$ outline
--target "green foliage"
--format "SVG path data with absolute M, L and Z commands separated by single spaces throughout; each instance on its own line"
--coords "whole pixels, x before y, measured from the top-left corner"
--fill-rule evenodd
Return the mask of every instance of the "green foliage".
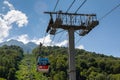
M 107 78 L 105 77 L 107 76 L 101 73 L 98 73 L 96 76 L 96 80 L 106 80 Z
M 110 74 L 108 78 L 108 80 L 120 80 L 120 74 Z
M 55 47 L 57 46 L 51 47 L 42 47 L 40 52 L 39 48 L 35 48 L 33 51 L 33 54 L 26 54 L 23 58 L 23 52 L 21 48 L 16 46 L 6 46 L 6 45 L 0 48 L 0 80 L 68 80 L 68 59 L 67 48 L 63 47 Z M 76 53 L 77 53 L 75 58 L 76 60 L 76 65 L 75 63 L 76 68 L 76 72 L 77 80 L 120 80 L 120 58 L 116 58 L 112 56 L 108 56 L 101 54 L 97 54 L 94 52 L 90 52 L 83 50 L 78 50 L 77 48 Z M 48 57 L 50 61 L 50 70 L 49 74 L 45 75 L 43 73 L 39 72 L 36 71 L 36 58 L 39 56 L 44 57 Z
M 60 71 L 60 72 L 55 74 L 53 80 L 66 80 L 65 72 L 64 71 Z
M 12 45 L 13 46 L 8 46 L 4 45 L 3 47 L 0 47 L 0 78 L 2 79 L 3 78 L 9 80 L 15 80 L 15 73 L 18 68 L 18 62 L 22 59 L 23 55 L 23 51 L 20 47 Z
M 41 73 L 36 71 L 36 58 L 32 55 L 26 54 L 22 60 L 21 61 L 19 65 L 19 69 L 16 73 L 16 76 L 17 80 L 49 80 Z
M 76 49 L 76 53 L 77 53 L 75 58 L 76 60 L 76 70 L 77 80 L 119 80 L 120 78 L 119 79 L 120 69 L 120 58 L 116 58 L 112 56 L 107 56 L 103 54 L 97 54 L 94 52 L 90 52 L 83 50 Z M 68 78 L 68 59 L 67 48 L 62 47 L 58 47 L 54 46 L 55 47 L 42 47 L 41 51 L 40 52 L 42 53 L 38 54 L 39 48 L 37 48 L 33 50 L 33 54 L 37 54 L 36 57 L 37 55 L 41 56 L 45 56 L 49 58 L 50 60 L 50 65 L 51 69 L 50 73 L 49 73 L 52 80 L 67 80 Z M 65 73 L 61 74 L 61 71 Z
M 5 80 L 7 79 L 1 78 L 0 79 L 1 80 Z

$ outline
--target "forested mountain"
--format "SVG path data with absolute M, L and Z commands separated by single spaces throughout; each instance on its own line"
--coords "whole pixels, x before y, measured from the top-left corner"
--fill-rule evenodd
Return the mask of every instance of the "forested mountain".
M 0 46 L 7 45 L 9 46 L 14 45 L 19 46 L 24 49 L 22 50 L 26 53 L 31 53 L 34 48 L 37 47 L 37 44 L 33 43 L 34 42 L 30 42 L 26 44 L 25 44 L 22 42 L 15 40 L 13 40 L 13 39 L 2 43 L 0 43 Z
M 103 54 L 98 54 L 94 52 L 90 52 L 83 50 L 78 50 L 77 48 L 76 53 L 76 68 L 77 80 L 120 80 L 120 58 L 116 58 L 112 56 L 107 56 Z M 68 59 L 67 48 L 61 47 L 57 47 L 53 46 L 55 47 L 42 47 L 41 51 L 39 51 L 39 48 L 37 48 L 33 50 L 33 54 L 37 56 L 39 55 L 38 52 L 39 54 L 40 52 L 40 56 L 46 57 L 45 56 L 49 58 L 50 60 L 50 64 L 51 70 L 49 74 L 51 78 L 51 80 L 67 80 L 68 78 Z

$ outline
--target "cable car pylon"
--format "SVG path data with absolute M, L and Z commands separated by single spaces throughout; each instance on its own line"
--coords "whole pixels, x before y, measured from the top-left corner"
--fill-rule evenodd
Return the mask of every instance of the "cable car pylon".
M 95 27 L 99 24 L 99 21 L 97 19 L 96 14 L 86 14 L 70 13 L 66 13 L 65 11 L 65 13 L 61 11 L 57 11 L 59 12 L 44 12 L 45 14 L 49 14 L 51 19 L 50 20 L 50 21 L 47 28 L 47 33 L 49 33 L 53 35 L 55 35 L 56 31 L 59 29 L 67 30 L 68 32 L 69 46 L 68 46 L 69 62 L 69 80 L 76 80 L 76 75 L 75 60 L 75 50 L 74 37 L 75 39 L 74 34 L 74 32 L 78 30 L 79 30 L 79 35 L 81 36 L 85 36 L 87 34 Z

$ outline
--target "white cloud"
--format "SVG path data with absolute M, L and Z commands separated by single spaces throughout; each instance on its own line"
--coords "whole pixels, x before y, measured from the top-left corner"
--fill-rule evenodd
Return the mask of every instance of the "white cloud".
M 40 42 L 43 43 L 44 41 L 44 44 L 42 45 L 46 46 L 50 46 L 51 41 L 52 41 L 50 37 L 50 35 L 48 35 L 42 38 L 30 40 L 32 42 L 37 43 L 35 44 L 40 44 Z
M 17 39 L 17 40 L 22 42 L 26 44 L 27 43 L 29 42 L 29 38 L 27 34 L 23 34 L 25 35 L 18 36 Z
M 13 38 L 10 39 L 15 39 L 22 42 L 26 44 L 26 43 L 31 42 L 33 42 L 39 45 L 41 41 L 42 44 L 44 40 L 44 42 L 43 46 L 57 46 L 62 47 L 60 46 L 64 47 L 62 46 L 67 46 L 68 41 L 66 40 L 63 41 L 59 43 L 55 42 L 52 42 L 52 45 L 51 43 L 52 39 L 51 41 L 50 35 L 48 35 L 42 38 L 36 38 L 30 39 L 28 35 L 26 34 L 24 34 L 17 37 Z
M 84 46 L 82 45 L 80 45 L 77 47 L 76 48 L 80 49 L 84 49 Z
M 41 41 L 42 44 L 44 39 L 45 41 L 44 42 L 44 46 L 49 46 L 51 41 L 50 35 L 48 35 L 42 38 L 36 38 L 30 39 L 28 35 L 26 34 L 21 35 L 16 37 L 10 38 L 13 39 L 14 39 L 22 42 L 26 44 L 26 43 L 31 42 L 33 42 L 39 45 Z M 9 40 L 10 40 L 11 39 L 9 39 Z
M 24 27 L 22 26 L 27 25 L 28 22 L 27 17 L 25 14 L 20 11 L 16 10 L 13 10 L 9 11 L 5 16 L 4 14 L 4 19 L 7 23 L 9 25 L 13 25 L 11 24 L 15 23 L 19 26 L 17 27 Z
M 28 24 L 28 19 L 26 15 L 27 14 L 25 14 L 22 12 L 18 10 L 15 10 L 14 6 L 12 4 L 5 0 L 3 3 L 8 6 L 10 10 L 5 14 L 0 13 L 0 33 L 1 31 L 0 36 L 0 41 L 1 43 L 4 39 L 5 38 L 9 36 L 9 31 L 12 29 L 13 25 L 11 24 L 15 23 L 19 26 L 17 27 L 22 27 Z
M 57 46 L 67 46 L 68 42 L 68 40 L 65 40 L 59 43 L 54 44 Z
M 68 41 L 66 40 L 63 41 L 58 43 L 58 42 L 51 41 L 53 40 L 51 39 L 50 35 L 48 35 L 44 37 L 37 40 L 37 39 L 33 41 L 31 42 L 35 42 L 34 41 L 38 43 L 35 44 L 39 44 L 41 42 L 42 44 L 44 39 L 44 44 L 42 45 L 47 46 L 57 46 L 62 47 L 60 46 L 64 47 L 62 46 L 67 46 Z
M 3 3 L 8 6 L 10 10 L 14 10 L 15 9 L 13 5 L 7 1 L 5 0 Z
M 26 34 L 25 34 L 15 37 L 12 38 L 7 40 L 8 41 L 12 39 L 13 39 L 23 42 L 25 44 L 29 42 L 33 42 L 37 44 L 38 45 L 39 45 L 41 41 L 42 44 L 44 39 L 44 43 L 43 46 L 55 46 L 64 47 L 68 46 L 68 40 L 62 40 L 64 41 L 57 43 L 59 42 L 55 42 L 53 41 L 51 45 L 51 42 L 52 40 L 49 34 L 47 36 L 40 38 L 36 38 L 30 39 L 28 35 Z M 82 45 L 80 45 L 75 48 L 79 49 L 84 49 L 84 46 Z
M 8 27 L 8 26 L 5 21 L 5 20 L 0 17 L 0 33 L 1 31 L 0 36 L 0 42 L 6 37 L 9 35 L 9 33 L 8 35 L 10 28 L 11 30 L 11 26 Z

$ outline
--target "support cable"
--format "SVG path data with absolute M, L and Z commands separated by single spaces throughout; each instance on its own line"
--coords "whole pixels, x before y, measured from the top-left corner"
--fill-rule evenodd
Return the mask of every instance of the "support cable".
M 44 45 L 45 39 L 47 33 L 45 31 L 45 35 L 42 37 L 44 37 L 43 40 L 42 45 Z
M 55 35 L 54 35 L 50 43 L 51 46 L 55 38 Z
M 59 0 L 57 0 L 56 4 L 54 8 L 53 13 L 55 11 L 59 2 Z M 50 45 L 52 45 L 52 43 L 54 40 L 56 33 L 53 37 L 51 43 L 50 41 Z M 64 32 L 62 31 L 58 32 L 57 34 L 61 32 Z
M 120 2 L 118 5 L 113 8 L 102 17 L 99 19 L 101 21 L 103 19 L 115 10 L 119 7 L 120 7 Z
M 84 1 L 78 8 L 75 12 L 76 14 L 80 8 L 84 5 L 87 0 L 84 0 Z
M 75 43 L 75 45 L 80 42 L 80 41 L 83 37 L 82 35 Z
M 64 32 L 66 30 L 62 30 L 56 33 L 57 34 Z
M 120 4 L 119 4 L 113 8 L 102 17 L 98 20 L 100 21 L 110 14 L 111 13 L 116 9 L 119 7 L 120 7 Z M 76 45 L 84 36 L 83 35 L 80 39 L 75 42 Z M 78 33 L 77 32 L 77 34 L 78 34 Z
M 53 13 L 55 11 L 59 2 L 59 0 L 57 0 L 56 4 L 53 10 Z M 52 41 L 51 40 L 50 45 L 52 45 L 52 43 L 55 37 L 55 36 L 54 34 Z
M 47 52 L 51 53 L 51 47 L 49 46 L 52 46 L 52 42 L 54 41 L 55 35 L 54 35 L 49 45 L 48 49 L 49 51 Z
M 57 42 L 61 42 L 60 41 L 62 38 L 64 34 L 65 33 L 61 33 L 60 37 L 58 38 Z
M 73 4 L 74 4 L 75 0 L 74 0 L 69 7 L 66 12 L 67 13 L 69 11 Z
M 56 4 L 53 11 L 55 11 L 59 2 L 59 0 L 57 0 Z

